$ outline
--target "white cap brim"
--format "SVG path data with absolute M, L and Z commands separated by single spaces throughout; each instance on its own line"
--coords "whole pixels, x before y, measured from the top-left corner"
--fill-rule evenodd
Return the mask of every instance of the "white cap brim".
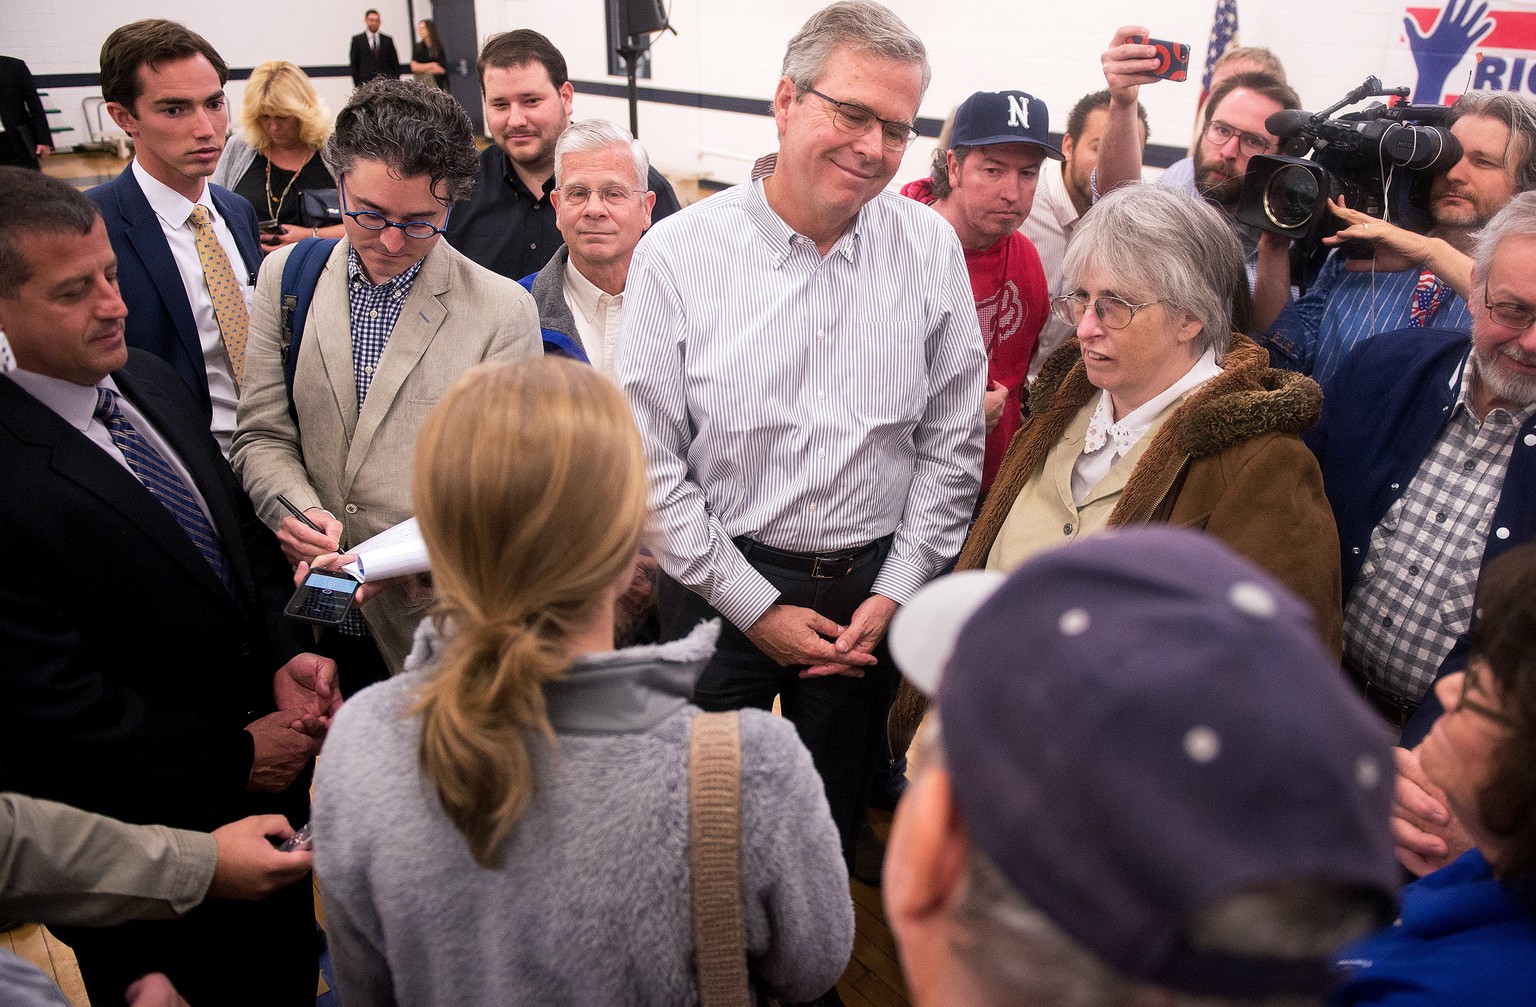
M 997 571 L 971 570 L 945 576 L 930 582 L 897 612 L 890 629 L 888 645 L 896 664 L 911 683 L 928 697 L 934 697 L 961 630 L 973 614 L 1002 584 L 1007 575 Z

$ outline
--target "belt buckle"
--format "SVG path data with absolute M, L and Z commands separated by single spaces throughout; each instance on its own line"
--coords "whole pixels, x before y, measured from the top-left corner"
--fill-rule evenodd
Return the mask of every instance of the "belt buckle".
M 852 565 L 848 557 L 818 557 L 814 559 L 810 574 L 813 579 L 836 579 L 846 575 L 851 572 Z M 823 564 L 827 564 L 827 568 L 824 572 Z

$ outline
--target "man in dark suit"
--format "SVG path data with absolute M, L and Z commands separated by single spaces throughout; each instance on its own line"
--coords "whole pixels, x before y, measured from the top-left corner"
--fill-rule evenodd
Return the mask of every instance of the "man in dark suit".
M 0 165 L 11 165 L 36 169 L 40 167 L 40 160 L 52 154 L 53 146 L 50 130 L 43 105 L 28 67 L 21 59 L 0 55 Z
M 262 255 L 254 210 L 245 199 L 207 182 L 222 152 L 228 119 L 224 87 L 229 71 L 209 42 L 176 22 L 152 18 L 123 26 L 110 34 L 101 51 L 101 86 L 110 116 L 135 142 L 135 159 L 119 177 L 86 193 L 97 203 L 119 261 L 119 285 L 129 310 L 128 345 L 149 351 L 170 363 L 198 399 L 205 421 L 227 455 L 232 438 L 248 323 L 248 306 Z
M 392 37 L 380 33 L 381 17 L 377 9 L 369 9 L 365 14 L 366 31 L 351 38 L 350 59 L 351 76 L 356 87 L 368 81 L 381 76 L 397 80 L 400 75 L 400 64 Z
M 0 166 L 0 327 L 8 336 L 18 370 L 0 379 L 0 463 L 7 489 L 0 497 L 0 690 L 0 788 L 72 804 L 125 820 L 206 831 L 249 814 L 281 813 L 296 825 L 307 819 L 306 783 L 311 761 L 338 702 L 332 663 L 301 652 L 308 636 L 280 610 L 291 589 L 289 567 L 234 479 L 184 385 L 162 360 L 126 345 L 114 250 L 93 204 L 63 182 L 23 169 Z M 122 1003 L 127 984 L 148 971 L 165 972 L 192 1003 L 298 1004 L 314 998 L 316 954 L 310 892 L 299 884 L 256 904 L 211 899 L 180 920 L 60 933 L 76 950 L 93 1005 Z

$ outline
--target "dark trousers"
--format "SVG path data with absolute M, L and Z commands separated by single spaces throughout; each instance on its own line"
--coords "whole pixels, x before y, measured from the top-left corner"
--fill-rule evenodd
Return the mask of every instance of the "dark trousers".
M 368 686 L 389 678 L 389 671 L 372 637 L 343 634 L 336 627 L 326 626 L 319 632 L 314 650 L 321 656 L 329 658 L 336 662 L 339 687 L 344 698 L 349 698 Z
M 663 641 L 685 637 L 700 621 L 722 617 L 722 630 L 716 653 L 697 683 L 693 701 L 703 709 L 714 711 L 754 707 L 767 710 L 778 695 L 783 715 L 794 724 L 821 775 L 832 816 L 839 832 L 845 861 L 852 871 L 855 840 L 867 806 L 867 796 L 885 727 L 886 710 L 897 675 L 883 640 L 872 652 L 879 662 L 859 678 L 837 675 L 807 679 L 797 677 L 801 667 L 781 667 L 698 595 L 663 574 L 659 585 L 658 603 Z M 782 593 L 777 603 L 809 608 L 845 626 L 858 606 L 865 601 L 891 545 L 888 537 L 847 575 L 833 579 L 817 579 L 806 573 L 775 567 L 770 559 L 750 558 L 752 565 Z

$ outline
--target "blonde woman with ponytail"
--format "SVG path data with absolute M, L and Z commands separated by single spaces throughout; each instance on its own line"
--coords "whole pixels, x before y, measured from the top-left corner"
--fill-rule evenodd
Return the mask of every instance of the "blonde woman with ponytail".
M 420 628 L 404 674 L 350 698 L 331 729 L 314 786 L 316 860 L 339 995 L 347 1004 L 697 1004 L 688 866 L 688 744 L 693 683 L 712 653 L 719 625 L 707 622 L 672 644 L 613 650 L 614 603 L 628 583 L 647 520 L 645 472 L 639 437 L 618 387 L 584 364 L 549 358 L 478 365 L 460 378 L 426 420 L 417 446 L 412 497 L 431 559 L 437 606 Z M 809 1000 L 831 987 L 847 963 L 853 927 L 842 856 L 819 779 L 791 724 L 758 711 L 742 712 L 742 907 L 752 976 L 759 988 L 790 1000 Z

